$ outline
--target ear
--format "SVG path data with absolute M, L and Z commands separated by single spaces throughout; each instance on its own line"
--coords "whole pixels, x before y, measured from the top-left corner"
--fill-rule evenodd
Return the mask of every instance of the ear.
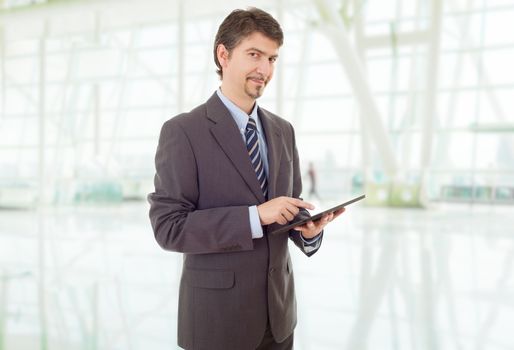
M 219 44 L 216 51 L 217 53 L 217 57 L 219 62 L 222 67 L 226 67 L 229 57 L 229 53 L 228 51 L 223 44 Z

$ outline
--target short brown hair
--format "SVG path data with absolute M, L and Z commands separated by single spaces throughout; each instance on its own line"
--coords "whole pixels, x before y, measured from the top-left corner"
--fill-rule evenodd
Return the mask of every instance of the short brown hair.
M 278 22 L 268 13 L 257 8 L 252 7 L 245 10 L 238 9 L 231 12 L 224 20 L 221 24 L 216 35 L 214 46 L 214 60 L 217 67 L 217 73 L 221 79 L 223 74 L 221 65 L 217 57 L 217 47 L 222 43 L 229 53 L 244 39 L 255 32 L 259 32 L 277 43 L 279 47 L 283 44 L 283 32 Z

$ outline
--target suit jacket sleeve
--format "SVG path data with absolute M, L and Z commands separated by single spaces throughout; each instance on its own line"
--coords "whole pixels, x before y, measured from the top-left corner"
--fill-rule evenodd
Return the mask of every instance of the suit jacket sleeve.
M 248 206 L 219 207 L 199 210 L 197 206 L 199 195 L 197 169 L 194 152 L 188 137 L 178 121 L 173 118 L 164 124 L 162 128 L 155 158 L 156 174 L 154 180 L 155 192 L 149 194 L 148 199 L 150 206 L 149 215 L 156 240 L 163 249 L 173 251 L 195 254 L 212 253 L 253 249 L 249 216 Z
M 293 147 L 293 198 L 300 198 L 302 190 L 302 184 L 298 153 L 296 145 L 294 130 L 292 126 L 291 127 Z M 300 236 L 300 232 L 292 229 L 289 233 L 289 237 L 295 244 L 305 254 L 309 257 L 316 253 L 321 245 L 321 241 L 323 237 L 323 232 L 320 233 L 319 243 L 316 249 L 312 250 L 308 249 L 304 242 L 302 240 Z M 311 216 L 307 210 L 302 208 L 298 216 L 302 218 L 306 218 Z

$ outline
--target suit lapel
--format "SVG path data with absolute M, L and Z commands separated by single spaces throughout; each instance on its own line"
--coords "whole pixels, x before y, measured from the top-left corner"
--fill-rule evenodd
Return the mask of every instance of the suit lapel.
M 276 194 L 276 184 L 279 171 L 281 157 L 283 148 L 281 140 L 282 136 L 281 130 L 269 114 L 263 109 L 259 108 L 258 110 L 260 119 L 265 133 L 268 153 L 269 172 L 268 177 L 268 181 L 269 199 L 275 198 Z
M 246 183 L 260 203 L 264 203 L 265 199 L 259 184 L 253 167 L 250 160 L 245 144 L 236 124 L 228 110 L 215 92 L 206 103 L 207 113 L 207 118 L 214 122 L 210 129 L 211 133 Z

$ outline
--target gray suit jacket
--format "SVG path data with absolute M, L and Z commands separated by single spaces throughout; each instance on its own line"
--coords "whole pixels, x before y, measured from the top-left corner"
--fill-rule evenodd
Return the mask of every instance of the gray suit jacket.
M 264 238 L 252 240 L 248 206 L 261 204 L 266 201 L 260 188 L 243 140 L 234 119 L 215 93 L 208 101 L 189 112 L 174 117 L 163 125 L 156 154 L 155 192 L 148 195 L 151 222 L 157 242 L 163 249 L 184 253 L 183 271 L 180 284 L 178 319 L 178 344 L 185 349 L 236 350 L 255 349 L 263 336 L 268 320 L 275 339 L 280 342 L 292 333 L 296 324 L 296 306 L 292 265 L 288 249 L 288 237 L 305 252 L 299 233 L 294 231 L 276 235 L 268 234 L 276 225 L 265 227 Z M 293 128 L 288 122 L 259 107 L 259 115 L 267 138 L 269 166 L 269 199 L 281 196 L 299 197 L 301 193 L 301 178 Z

